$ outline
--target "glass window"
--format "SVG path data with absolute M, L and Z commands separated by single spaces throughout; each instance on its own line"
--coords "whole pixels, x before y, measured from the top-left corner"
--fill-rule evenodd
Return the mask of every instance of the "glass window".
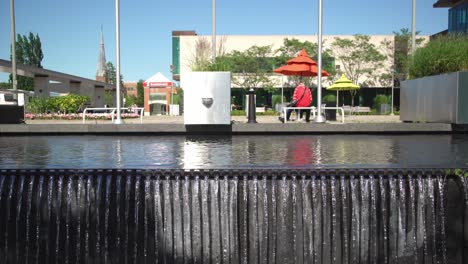
M 16 101 L 13 94 L 4 94 L 5 103 L 6 102 L 14 102 Z
M 166 94 L 164 93 L 154 93 L 150 94 L 150 100 L 154 101 L 155 100 L 164 100 L 165 102 L 166 98 Z

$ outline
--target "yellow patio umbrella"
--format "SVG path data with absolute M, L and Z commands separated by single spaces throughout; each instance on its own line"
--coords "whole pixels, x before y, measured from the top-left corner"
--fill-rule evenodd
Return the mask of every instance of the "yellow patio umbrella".
M 353 84 L 351 80 L 349 80 L 343 73 L 342 76 L 332 85 L 326 88 L 328 90 L 337 91 L 337 101 L 336 105 L 338 108 L 338 96 L 339 91 L 344 91 L 357 90 L 361 88 L 357 85 Z

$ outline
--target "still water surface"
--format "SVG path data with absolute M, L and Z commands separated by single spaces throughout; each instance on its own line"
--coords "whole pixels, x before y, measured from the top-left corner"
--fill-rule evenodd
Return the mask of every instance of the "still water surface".
M 229 136 L 225 137 L 213 136 L 44 136 L 22 137 L 0 137 L 0 168 L 6 169 L 59 168 L 135 168 L 146 169 L 169 168 L 187 169 L 260 168 L 360 168 L 364 167 L 375 168 L 442 168 L 468 167 L 468 135 L 295 135 L 293 136 Z

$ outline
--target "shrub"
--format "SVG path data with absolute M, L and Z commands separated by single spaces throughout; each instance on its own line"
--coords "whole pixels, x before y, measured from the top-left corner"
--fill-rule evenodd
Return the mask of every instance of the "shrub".
M 74 113 L 81 112 L 86 104 L 90 101 L 89 97 L 74 94 L 70 94 L 65 96 L 45 98 L 36 97 L 29 100 L 28 106 L 29 112 L 35 114 L 54 113 L 58 112 L 67 113 Z
M 272 104 L 273 108 L 276 104 L 281 104 L 282 100 L 281 99 L 281 95 L 272 95 Z M 286 102 L 286 98 L 284 96 L 283 98 L 283 102 Z
M 243 110 L 234 110 L 232 111 L 231 112 L 231 116 L 245 116 L 246 114 L 247 113 Z
M 264 112 L 260 112 L 256 113 L 256 115 L 261 116 L 272 116 L 279 115 L 279 113 L 273 110 L 269 109 Z
M 464 70 L 468 70 L 468 35 L 449 35 L 441 37 L 429 42 L 426 46 L 417 50 L 416 51 L 410 63 L 409 73 L 411 78 L 418 78 L 445 73 L 454 72 Z
M 58 110 L 59 111 L 63 113 L 74 113 L 81 112 L 84 108 L 85 104 L 89 102 L 89 97 L 75 94 L 67 94 L 69 95 L 52 98 L 50 99 L 55 99 Z
M 326 103 L 332 103 L 336 102 L 336 96 L 333 94 L 327 94 L 329 95 L 325 95 L 322 99 L 323 102 Z
M 30 113 L 36 114 L 45 113 L 49 112 L 48 107 L 47 101 L 45 98 L 39 97 L 31 97 L 27 105 L 27 108 Z
M 374 98 L 373 102 L 374 100 L 374 106 L 376 109 L 379 105 L 384 104 L 389 104 L 391 103 L 391 99 L 390 96 L 382 95 L 378 95 Z

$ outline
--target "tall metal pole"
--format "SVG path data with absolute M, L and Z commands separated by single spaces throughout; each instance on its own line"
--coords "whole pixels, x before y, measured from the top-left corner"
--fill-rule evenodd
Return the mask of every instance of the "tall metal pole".
M 321 123 L 325 122 L 325 118 L 322 116 L 321 111 L 321 104 L 322 74 L 322 0 L 319 0 L 318 31 L 318 73 L 317 78 L 318 76 L 317 91 L 317 115 L 315 119 L 316 124 L 317 123 Z
M 393 58 L 391 70 L 392 70 L 392 82 L 391 99 L 391 114 L 393 117 L 394 113 L 394 95 L 395 77 L 395 38 L 394 36 L 394 40 L 392 52 L 392 58 Z
M 214 62 L 216 58 L 216 0 L 212 0 L 212 61 Z
M 12 66 L 12 86 L 16 93 L 17 87 L 17 76 L 16 55 L 16 43 L 15 22 L 14 1 L 15 0 L 10 0 L 10 8 L 11 28 L 11 36 Z M 17 94 L 14 95 L 17 97 Z
M 416 49 L 416 0 L 412 0 L 412 45 L 411 50 L 413 55 Z
M 115 0 L 115 4 L 116 24 L 116 76 L 116 105 L 117 117 L 114 122 L 116 124 L 122 124 L 121 114 L 120 97 L 121 97 L 120 90 L 120 81 L 121 83 L 120 76 L 120 19 L 119 0 Z

